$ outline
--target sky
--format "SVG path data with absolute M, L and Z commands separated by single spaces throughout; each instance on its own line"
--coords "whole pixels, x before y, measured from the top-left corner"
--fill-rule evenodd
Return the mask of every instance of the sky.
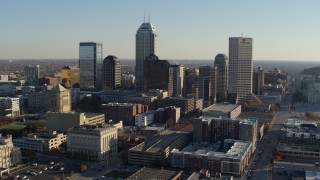
M 266 1 L 246 0 L 203 0 L 199 1 L 189 0 L 80 0 L 0 0 L 0 59 L 77 59 L 79 55 L 79 42 L 85 42 L 90 41 L 103 43 L 103 56 L 114 55 L 121 59 L 135 59 L 135 35 L 138 28 L 143 22 L 144 13 L 147 18 L 150 14 L 150 21 L 158 31 L 158 55 L 160 59 L 205 59 L 212 60 L 219 53 L 228 53 L 228 38 L 241 36 L 254 38 L 253 55 L 254 60 L 320 60 L 320 0 L 270 0 Z

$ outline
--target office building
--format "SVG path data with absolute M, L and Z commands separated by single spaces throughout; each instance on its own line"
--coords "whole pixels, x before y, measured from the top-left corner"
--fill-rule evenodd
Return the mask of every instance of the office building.
M 90 125 L 100 125 L 105 123 L 105 119 L 104 114 L 83 113 L 69 112 L 65 113 L 61 113 L 49 112 L 50 113 L 46 113 L 46 122 L 47 120 L 46 129 L 49 130 L 55 130 L 59 132 L 67 132 L 68 130 L 69 129 L 75 127 L 73 126 Z
M 78 67 L 72 66 L 64 66 L 61 70 L 61 79 L 62 83 L 61 83 L 64 87 L 68 89 L 71 88 L 79 88 L 80 84 L 80 69 Z
M 28 85 L 36 85 L 38 84 L 38 80 L 40 76 L 40 66 L 38 65 L 29 65 L 24 67 L 25 80 L 25 84 Z
M 15 147 L 12 142 L 12 137 L 11 135 L 3 136 L 0 133 L 0 168 L 8 169 L 10 167 L 17 164 L 22 163 L 22 157 L 21 152 L 19 147 Z
M 102 88 L 103 90 L 107 90 L 118 89 L 121 85 L 121 73 L 120 60 L 115 56 L 109 55 L 103 60 L 102 73 Z
M 79 57 L 80 79 L 80 89 L 83 91 L 97 91 L 101 90 L 102 83 L 101 78 L 102 80 L 102 62 L 103 54 L 102 43 L 88 42 L 81 42 L 79 45 Z
M 137 90 L 142 91 L 144 86 L 143 85 L 144 66 L 144 62 L 147 56 L 151 54 L 157 54 L 157 47 L 158 35 L 156 30 L 153 25 L 149 22 L 144 22 L 139 28 L 136 34 L 136 64 L 135 68 L 136 88 Z
M 200 98 L 203 99 L 204 105 L 202 106 L 206 107 L 210 106 L 210 105 L 215 103 L 216 99 L 216 89 L 217 83 L 216 85 L 217 80 L 216 77 L 217 68 L 213 66 L 202 66 L 200 67 L 199 68 L 199 77 L 196 78 L 195 83 L 192 87 L 193 91 L 192 91 L 196 98 Z
M 167 90 L 168 92 L 169 86 L 170 85 L 172 85 L 172 81 L 170 83 L 169 80 L 173 80 L 172 79 L 172 74 L 169 73 L 170 63 L 166 60 L 159 60 L 159 59 L 156 55 L 152 54 L 150 54 L 143 63 L 143 83 L 144 91 L 147 91 L 151 89 L 156 89 Z
M 202 99 L 188 98 L 177 98 L 167 97 L 169 98 L 157 99 L 157 107 L 159 108 L 163 108 L 173 106 L 182 108 L 180 110 L 181 117 L 182 116 L 186 116 L 184 115 L 192 114 L 203 109 L 203 103 Z
M 184 80 L 184 69 L 183 65 L 172 65 L 170 66 L 170 70 L 172 73 L 172 97 L 182 97 Z
M 4 116 L 15 117 L 20 116 L 20 103 L 19 98 L 4 97 L 0 97 L 0 116 Z
M 62 86 L 59 84 L 54 87 L 50 90 L 43 91 L 39 92 L 30 92 L 28 96 L 28 110 L 31 112 L 44 112 L 48 111 L 55 112 L 70 112 L 71 110 L 71 95 L 70 90 L 66 89 Z
M 252 38 L 238 37 L 229 37 L 229 68 L 228 93 L 237 94 L 237 103 L 243 103 L 252 98 L 252 85 L 253 71 L 252 54 L 253 40 Z
M 52 150 L 58 150 L 61 144 L 65 142 L 67 138 L 65 134 L 61 133 L 57 133 L 56 131 L 50 131 L 48 132 L 35 134 L 31 134 L 25 137 L 18 138 L 13 140 L 13 144 L 18 147 L 22 150 L 27 150 L 39 153 L 43 153 L 48 152 Z
M 73 157 L 81 158 L 87 160 L 100 161 L 104 161 L 110 158 L 110 157 L 117 156 L 118 151 L 117 138 L 117 128 L 113 126 L 107 126 L 99 127 L 87 125 L 77 126 L 69 130 L 67 136 L 68 136 L 67 141 L 67 151 L 72 154 Z
M 258 67 L 257 71 L 253 72 L 253 85 L 252 89 L 253 89 L 255 95 L 263 95 L 264 83 L 264 72 L 262 68 L 263 67 Z
M 216 82 L 217 87 L 216 92 L 216 96 L 217 102 L 222 102 L 227 100 L 228 86 L 228 68 L 229 62 L 228 64 L 228 59 L 227 55 L 223 54 L 219 54 L 215 56 L 214 66 L 218 67 L 217 68 L 217 84 Z
M 135 124 L 135 116 L 138 114 L 143 113 L 148 111 L 148 106 L 146 105 L 130 103 L 115 103 L 117 102 L 113 103 L 103 104 L 101 106 L 101 112 L 105 114 L 105 118 L 107 122 L 110 120 L 115 123 L 122 121 L 124 126 L 134 126 Z
M 154 115 L 156 111 L 154 110 L 146 112 L 136 115 L 135 118 L 135 126 L 141 126 L 139 127 L 143 126 L 141 127 L 147 126 L 153 123 L 154 123 Z

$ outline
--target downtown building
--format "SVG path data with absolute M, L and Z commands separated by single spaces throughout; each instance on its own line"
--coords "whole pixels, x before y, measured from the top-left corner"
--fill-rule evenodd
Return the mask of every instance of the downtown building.
M 150 54 L 145 60 L 143 63 L 143 89 L 145 92 L 150 90 L 153 89 L 158 89 L 168 91 L 169 95 L 170 97 L 172 93 L 172 73 L 173 72 L 169 73 L 170 63 L 166 60 L 161 60 L 154 54 Z
M 4 116 L 15 117 L 20 116 L 21 112 L 20 111 L 20 103 L 19 98 L 5 97 L 0 97 L 0 116 Z
M 12 141 L 12 137 L 11 135 L 3 136 L 0 133 L 0 168 L 7 169 L 14 165 L 16 165 L 20 163 L 22 163 L 22 158 L 21 151 L 19 147 L 15 147 Z M 1 170 L 1 178 L 2 176 L 2 171 L 4 170 Z
M 169 70 L 172 75 L 172 97 L 182 97 L 183 92 L 184 78 L 184 69 L 183 65 L 171 65 L 169 69 Z
M 72 66 L 66 66 L 61 69 L 61 79 L 62 83 L 61 83 L 64 87 L 68 89 L 71 88 L 79 88 L 80 82 L 80 69 L 78 67 Z
M 25 84 L 28 85 L 36 85 L 38 84 L 38 80 L 40 76 L 40 66 L 38 65 L 29 65 L 24 67 L 25 80 Z
M 115 56 L 109 55 L 103 60 L 102 73 L 102 89 L 105 90 L 111 90 L 120 88 L 121 84 L 121 73 L 120 60 Z
M 79 45 L 79 57 L 80 79 L 80 90 L 83 91 L 97 91 L 101 90 L 102 86 L 102 60 L 103 56 L 102 43 L 88 42 L 81 42 Z
M 135 72 L 136 88 L 138 91 L 142 91 L 144 86 L 143 84 L 144 66 L 144 62 L 147 56 L 151 54 L 157 54 L 157 47 L 158 35 L 156 30 L 153 25 L 149 22 L 144 22 L 139 28 L 137 31 L 136 36 L 136 61 Z
M 229 60 L 228 93 L 231 94 L 236 94 L 236 103 L 243 103 L 253 98 L 252 90 L 253 76 L 253 69 L 252 54 L 253 40 L 252 38 L 238 37 L 229 37 Z
M 219 54 L 215 56 L 214 66 L 218 67 L 217 68 L 217 74 L 216 93 L 216 100 L 219 104 L 219 102 L 223 102 L 227 100 L 228 86 L 228 59 L 227 55 L 223 54 Z
M 67 136 L 67 152 L 71 154 L 74 158 L 75 157 L 81 158 L 87 160 L 100 161 L 104 161 L 108 159 L 113 156 L 116 156 L 118 152 L 117 135 L 117 127 L 113 126 L 105 126 L 101 127 L 86 125 L 81 126 L 77 126 L 69 130 Z

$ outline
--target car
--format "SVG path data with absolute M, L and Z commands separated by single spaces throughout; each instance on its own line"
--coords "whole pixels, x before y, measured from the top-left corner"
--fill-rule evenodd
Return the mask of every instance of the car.
M 36 163 L 31 164 L 34 166 L 35 166 L 39 165 Z
M 38 174 L 41 174 L 42 172 L 43 171 L 39 171 Z
M 64 167 L 60 167 L 60 170 L 63 171 L 64 169 Z
M 21 175 L 16 175 L 15 178 L 19 178 L 20 176 Z
M 50 162 L 50 165 L 54 165 L 54 162 Z
M 49 169 L 53 169 L 53 166 L 50 166 Z
M 22 179 L 27 179 L 28 177 L 27 176 L 23 176 Z
M 45 167 L 44 166 L 43 170 L 47 170 L 49 168 Z

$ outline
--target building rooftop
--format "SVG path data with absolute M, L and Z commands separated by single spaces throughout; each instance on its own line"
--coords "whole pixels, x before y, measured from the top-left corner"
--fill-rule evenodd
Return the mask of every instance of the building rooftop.
M 61 85 L 59 84 L 55 86 L 51 89 L 51 91 L 58 92 L 62 92 L 68 90 L 66 89 Z
M 216 143 L 217 144 L 200 143 L 192 143 L 190 144 L 180 151 L 176 149 L 173 149 L 171 153 L 177 153 L 190 154 L 198 156 L 207 156 L 223 158 L 227 158 L 241 160 L 244 156 L 251 145 L 251 143 L 252 142 L 229 139 L 225 139 L 225 143 L 231 143 L 232 145 L 227 151 L 226 153 L 220 151 L 220 144 Z
M 175 178 L 173 177 L 180 176 L 181 176 L 182 172 L 182 171 L 169 170 L 163 169 L 156 169 L 144 167 L 143 168 L 139 170 L 133 174 L 129 177 L 128 176 L 127 180 L 143 180 L 147 179 L 170 180 Z
M 142 143 L 138 145 L 131 148 L 130 151 L 142 151 L 153 152 L 157 152 L 167 147 L 175 141 L 180 138 L 184 136 L 188 136 L 191 132 L 182 131 L 178 131 L 166 130 L 160 134 L 156 135 Z
M 320 180 L 320 171 L 306 171 L 305 174 L 306 174 L 305 177 L 306 180 Z
M 241 105 L 231 104 L 214 104 L 202 110 L 203 113 L 218 112 L 228 113 L 232 111 L 240 106 L 241 108 Z

